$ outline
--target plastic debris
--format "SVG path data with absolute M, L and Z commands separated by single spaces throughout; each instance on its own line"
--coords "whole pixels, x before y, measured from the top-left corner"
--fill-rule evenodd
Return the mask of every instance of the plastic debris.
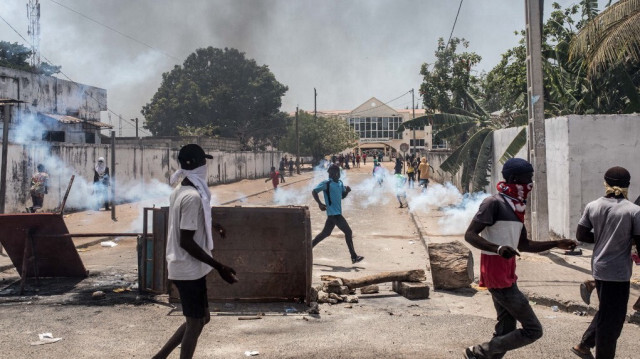
M 245 356 L 249 357 L 250 356 L 255 356 L 259 355 L 259 352 L 257 351 L 246 351 L 244 352 Z
M 105 242 L 101 242 L 101 246 L 104 247 L 114 247 L 118 245 L 118 244 L 112 241 L 103 241 Z
M 573 314 L 580 316 L 586 316 L 587 314 L 587 312 L 585 311 L 574 311 Z
M 53 333 L 43 333 L 39 334 L 39 340 L 35 342 L 30 343 L 30 345 L 40 345 L 54 343 L 59 341 L 63 339 L 61 338 L 54 338 L 52 334 Z
M 553 312 L 558 312 L 559 310 L 558 306 L 552 306 L 551 308 Z
M 289 307 L 291 308 L 286 308 L 285 311 L 287 313 L 294 313 L 298 311 L 294 308 Z

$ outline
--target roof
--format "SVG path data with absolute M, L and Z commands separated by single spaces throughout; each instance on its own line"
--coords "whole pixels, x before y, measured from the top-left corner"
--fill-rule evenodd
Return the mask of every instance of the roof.
M 8 98 L 0 98 L 0 105 L 4 105 L 21 103 L 25 103 L 24 101 Z
M 54 114 L 40 113 L 40 115 L 53 119 L 61 123 L 72 124 L 80 123 L 89 125 L 101 128 L 112 128 L 112 125 L 111 125 L 97 121 L 91 121 L 78 118 L 71 116 Z

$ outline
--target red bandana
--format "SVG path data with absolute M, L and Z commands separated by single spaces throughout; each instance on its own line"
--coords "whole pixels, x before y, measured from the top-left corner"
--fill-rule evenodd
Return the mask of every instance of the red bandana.
M 525 222 L 524 221 L 526 206 L 526 199 L 528 195 L 532 188 L 533 184 L 531 183 L 526 185 L 518 184 L 509 184 L 503 181 L 502 181 L 497 184 L 496 189 L 500 192 L 510 205 L 521 222 Z

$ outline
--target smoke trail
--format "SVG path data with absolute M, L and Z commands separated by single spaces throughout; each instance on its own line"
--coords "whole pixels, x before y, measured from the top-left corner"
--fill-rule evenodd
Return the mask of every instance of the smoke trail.
M 470 194 L 466 193 L 464 194 L 461 202 L 453 207 L 445 208 L 444 211 L 445 216 L 439 219 L 440 230 L 442 234 L 464 234 L 474 216 L 483 200 L 490 195 L 482 191 Z
M 455 186 L 448 182 L 443 185 L 437 184 L 429 184 L 426 191 L 417 196 L 411 196 L 408 200 L 410 211 L 420 211 L 424 212 L 457 204 L 461 202 L 463 197 L 459 190 Z

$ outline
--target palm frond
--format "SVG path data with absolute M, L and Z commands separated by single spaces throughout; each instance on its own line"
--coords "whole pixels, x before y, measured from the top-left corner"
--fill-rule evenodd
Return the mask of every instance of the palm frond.
M 481 191 L 488 183 L 487 178 L 491 164 L 493 149 L 493 131 L 489 131 L 486 135 L 479 150 L 477 158 L 475 162 L 472 180 L 472 185 L 473 191 Z
M 634 84 L 632 79 L 629 75 L 621 66 L 617 66 L 614 71 L 617 79 L 619 80 L 621 93 L 625 95 L 629 102 L 625 109 L 625 113 L 629 113 L 640 112 L 640 94 L 637 87 Z
M 434 135 L 436 141 L 444 139 L 451 139 L 452 137 L 456 137 L 464 133 L 465 133 L 477 125 L 473 122 L 465 122 L 451 125 L 440 130 Z
M 455 107 L 450 109 L 449 109 L 448 113 L 452 114 L 456 114 L 465 116 L 474 117 L 478 117 L 478 115 L 469 111 L 459 108 Z
M 527 129 L 525 126 L 515 137 L 509 145 L 501 157 L 499 161 L 503 165 L 508 159 L 512 158 L 526 145 L 527 141 Z
M 411 120 L 406 121 L 402 123 L 401 123 L 396 132 L 402 132 L 406 130 L 407 129 L 416 129 L 421 128 L 430 124 L 432 115 L 424 115 Z
M 587 58 L 587 64 L 590 75 L 604 69 L 606 64 L 603 59 L 618 61 L 620 54 L 624 53 L 632 56 L 637 55 L 640 35 L 638 25 L 640 10 L 640 0 L 621 0 L 606 9 L 586 24 L 574 38 L 571 43 L 569 60 L 574 60 L 578 58 Z
M 594 46 L 589 57 L 590 61 L 587 63 L 589 76 L 597 73 L 601 73 L 605 71 L 609 68 L 623 61 L 631 60 L 636 63 L 640 62 L 640 8 L 638 12 L 611 28 L 605 38 Z
M 486 111 L 478 102 L 469 92 L 465 90 L 464 92 L 464 96 L 471 106 L 478 114 L 479 115 L 483 117 L 489 117 L 489 115 Z
M 461 165 L 468 159 L 468 155 L 471 149 L 477 148 L 481 145 L 485 135 L 493 130 L 489 128 L 483 128 L 475 133 L 462 145 L 450 156 L 441 164 L 441 168 L 446 171 L 454 174 L 458 171 Z M 456 158 L 452 158 L 454 154 L 456 154 Z

